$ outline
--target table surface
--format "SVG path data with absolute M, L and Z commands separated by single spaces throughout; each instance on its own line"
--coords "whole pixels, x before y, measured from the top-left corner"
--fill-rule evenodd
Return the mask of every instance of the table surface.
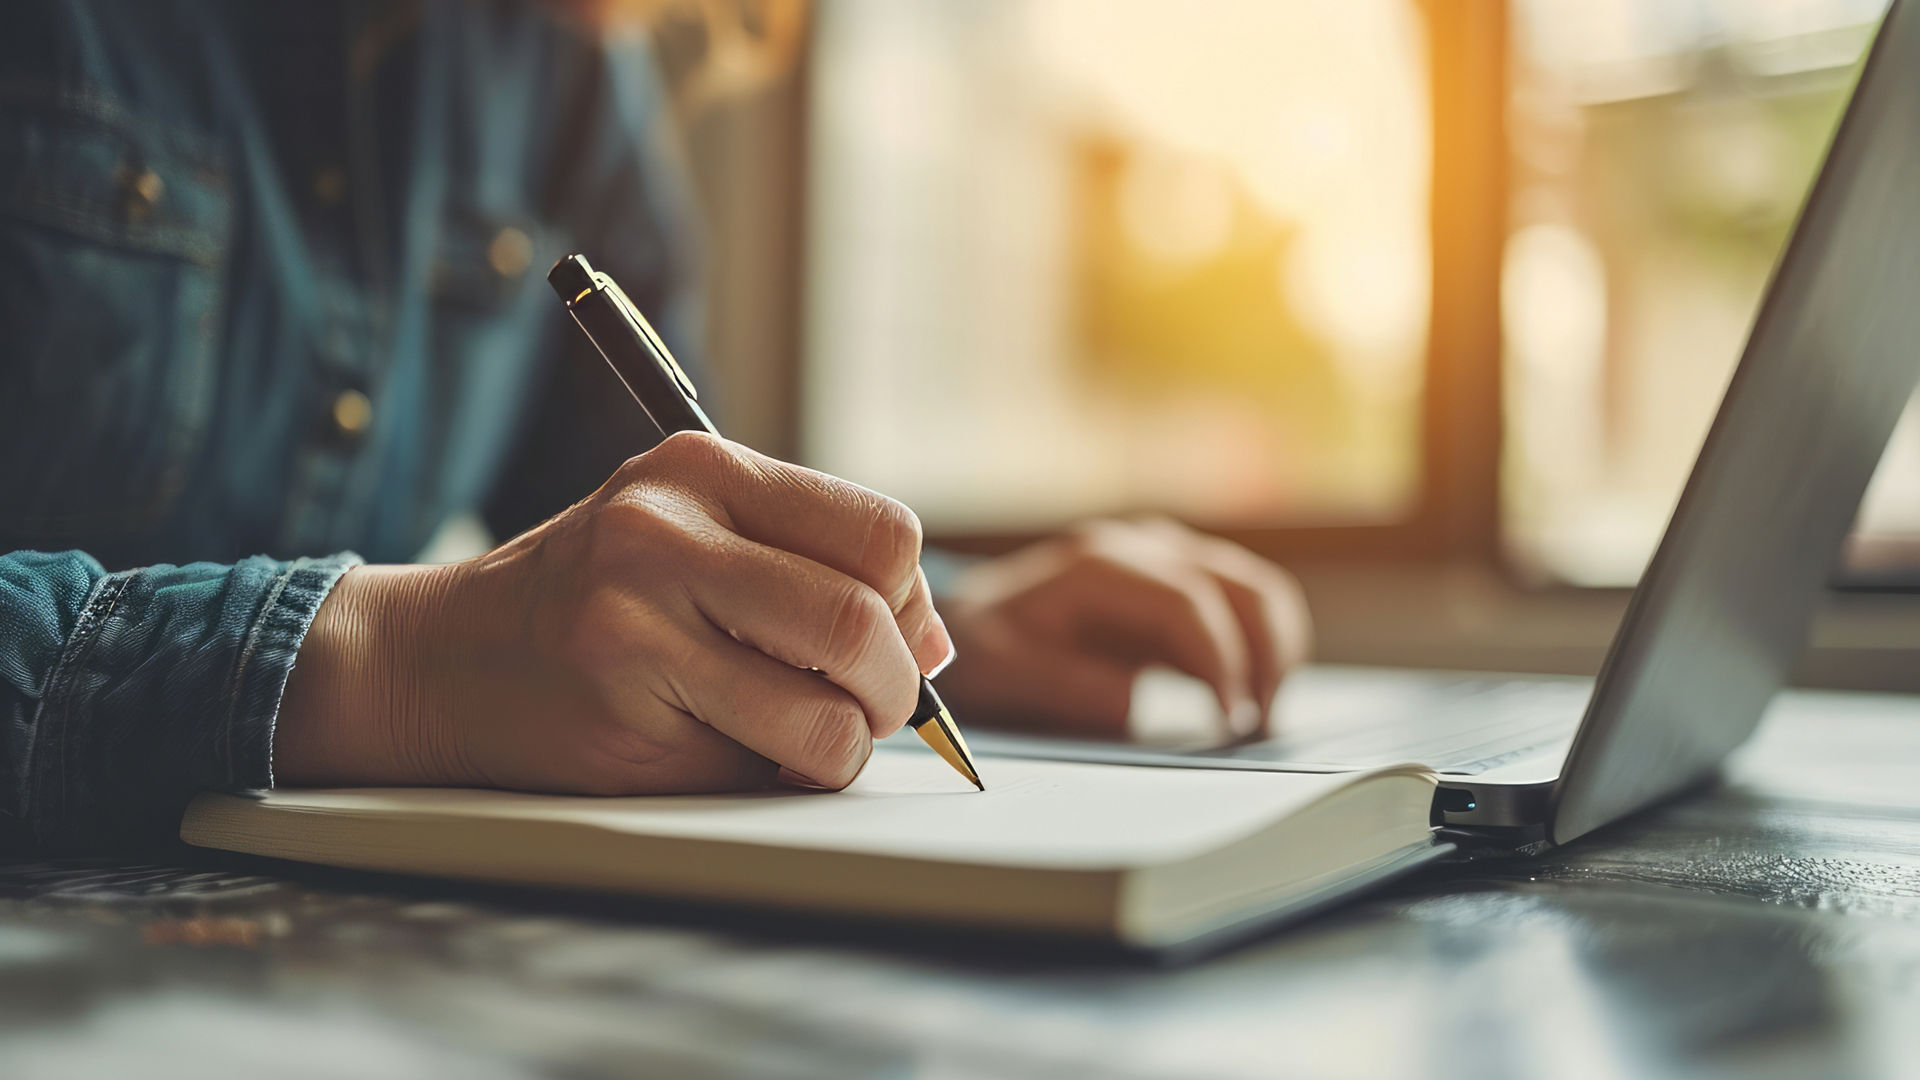
M 757 927 L 604 900 L 260 865 L 219 856 L 160 867 L 71 861 L 0 864 L 0 1076 L 566 1076 L 1449 1076 L 1920 1076 L 1920 698 L 1797 692 L 1783 696 L 1717 787 L 1622 823 L 1541 859 L 1449 866 L 1202 963 L 1167 971 L 946 940 L 917 948 L 780 922 Z

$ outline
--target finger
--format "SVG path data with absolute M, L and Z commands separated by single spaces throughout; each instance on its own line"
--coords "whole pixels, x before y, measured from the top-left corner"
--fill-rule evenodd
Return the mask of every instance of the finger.
M 916 565 L 917 587 L 912 592 L 904 608 L 896 612 L 896 623 L 902 630 L 921 673 L 930 676 L 944 669 L 954 657 L 955 648 L 946 626 L 935 610 L 923 571 Z
M 889 735 L 908 721 L 917 702 L 920 667 L 901 636 L 885 601 L 866 584 L 796 554 L 724 533 L 705 549 L 712 562 L 705 572 L 689 574 L 681 580 L 694 604 L 711 624 L 738 641 L 790 667 L 817 671 L 856 700 L 872 737 Z
M 1078 561 L 1062 582 L 1077 613 L 1075 621 L 1097 637 L 1121 636 L 1142 653 L 1127 659 L 1163 661 L 1208 683 L 1214 690 L 1229 721 L 1237 729 L 1251 730 L 1257 721 L 1248 676 L 1247 644 L 1232 608 L 1219 584 L 1210 576 L 1178 561 L 1155 559 L 1142 550 L 1120 557 L 1096 554 Z
M 1192 561 L 1216 579 L 1230 602 L 1248 640 L 1250 672 L 1263 726 L 1270 721 L 1272 705 L 1286 671 L 1304 661 L 1310 649 L 1311 629 L 1306 603 L 1296 580 L 1282 568 L 1237 543 L 1198 532 L 1168 517 L 1153 514 L 1128 523 L 1138 536 L 1160 544 L 1171 558 Z
M 837 478 L 765 457 L 757 463 L 764 473 L 769 500 L 746 500 L 728 507 L 741 536 L 797 554 L 866 584 L 884 599 L 902 636 L 922 672 L 937 669 L 949 660 L 953 647 L 947 630 L 936 610 L 919 560 L 923 537 L 918 519 L 904 505 Z M 819 527 L 795 534 L 791 517 L 777 517 L 769 513 L 781 495 L 796 491 L 803 495 L 802 505 L 829 508 Z
M 1219 583 L 1246 635 L 1252 682 L 1263 718 L 1269 715 L 1285 673 L 1305 659 L 1310 632 L 1305 601 L 1291 575 L 1237 544 L 1216 538 L 1194 535 L 1188 544 L 1196 561 Z
M 1282 675 L 1282 669 L 1276 653 L 1276 638 L 1263 599 L 1257 591 L 1242 581 L 1215 574 L 1246 635 L 1251 684 L 1258 711 L 1257 729 L 1263 730 L 1268 726 L 1271 709 Z
M 659 699 L 649 691 L 636 687 L 633 694 L 645 694 L 644 705 L 634 695 L 622 694 L 612 705 L 617 715 L 635 718 L 646 716 L 646 722 L 623 725 L 591 747 L 584 748 L 585 774 L 571 790 L 599 795 L 668 794 L 698 794 L 753 790 L 767 787 L 775 782 L 777 765 L 681 709 L 677 721 L 662 722 L 658 715 Z M 529 746 L 525 755 L 530 759 L 538 758 L 547 748 Z
M 837 790 L 853 781 L 872 752 L 872 737 L 862 707 L 849 693 L 818 675 L 781 662 L 709 629 L 683 663 L 666 676 L 683 708 L 724 736 L 818 787 Z
M 1257 598 L 1261 623 L 1269 635 L 1269 653 L 1273 667 L 1273 680 L 1262 702 L 1271 705 L 1287 673 L 1306 662 L 1313 648 L 1313 622 L 1306 597 L 1294 575 L 1228 540 L 1207 537 L 1203 547 L 1212 553 L 1207 565 L 1217 577 L 1232 578 L 1245 590 Z
M 708 501 L 715 518 L 742 537 L 802 556 L 862 582 L 881 595 L 895 616 L 902 636 L 925 670 L 944 663 L 952 645 L 919 566 L 922 538 L 920 521 L 904 505 L 870 490 L 832 476 L 762 455 L 740 445 L 699 433 L 681 433 L 630 464 L 646 469 L 664 463 L 670 476 L 701 476 L 709 481 L 688 493 Z
M 994 651 L 991 677 L 975 679 L 963 665 L 988 659 L 971 655 L 957 662 L 949 677 L 956 688 L 967 687 L 963 694 L 953 694 L 955 705 L 971 717 L 1031 730 L 1040 727 L 1069 735 L 1120 739 L 1127 735 L 1136 667 L 1101 655 L 1049 644 L 1024 642 L 1018 647 Z

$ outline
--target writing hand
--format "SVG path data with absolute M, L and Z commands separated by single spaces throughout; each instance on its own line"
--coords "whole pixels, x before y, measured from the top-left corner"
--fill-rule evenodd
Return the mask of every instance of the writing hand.
M 839 789 L 855 778 L 877 739 L 900 729 L 915 707 L 919 675 L 946 661 L 953 647 L 919 570 L 920 524 L 905 506 L 850 483 L 771 459 L 710 435 L 679 434 L 629 462 L 588 499 L 478 559 L 446 567 L 368 566 L 348 571 L 322 606 L 297 659 L 282 705 L 273 757 L 278 782 L 294 784 L 450 784 L 598 794 L 722 791 L 763 786 L 776 780 Z

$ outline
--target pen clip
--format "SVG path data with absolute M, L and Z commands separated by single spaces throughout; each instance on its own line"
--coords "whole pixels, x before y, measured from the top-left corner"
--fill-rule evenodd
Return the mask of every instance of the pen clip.
M 650 346 L 657 360 L 662 362 L 688 398 L 698 400 L 697 389 L 650 324 L 616 282 L 604 273 L 595 272 L 596 284 L 600 286 L 615 306 L 634 326 Z

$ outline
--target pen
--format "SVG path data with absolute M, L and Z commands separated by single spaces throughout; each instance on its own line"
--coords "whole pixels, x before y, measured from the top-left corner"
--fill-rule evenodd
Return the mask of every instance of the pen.
M 548 274 L 549 282 L 579 326 L 665 437 L 681 431 L 703 431 L 718 436 L 718 430 L 698 404 L 696 389 L 646 319 L 609 275 L 594 270 L 581 254 L 571 254 L 558 261 Z M 908 726 L 968 781 L 985 790 L 965 740 L 929 678 L 921 676 L 917 704 Z

